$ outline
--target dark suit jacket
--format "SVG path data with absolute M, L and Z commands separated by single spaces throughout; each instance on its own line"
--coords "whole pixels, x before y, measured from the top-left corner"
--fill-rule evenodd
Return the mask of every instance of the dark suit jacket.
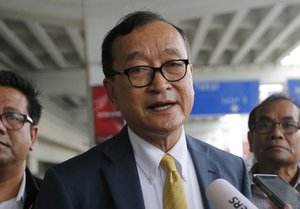
M 126 126 L 118 135 L 80 155 L 65 162 L 57 165 L 49 169 L 45 176 L 37 202 L 37 209 L 145 209 L 144 205 L 142 193 L 137 169 L 132 147 L 128 135 Z M 187 144 L 194 163 L 202 196 L 203 203 L 205 209 L 212 209 L 205 195 L 206 188 L 212 181 L 218 178 L 225 178 L 247 197 L 251 198 L 249 177 L 245 165 L 242 159 L 236 156 L 232 155 L 191 137 L 187 136 Z
M 26 197 L 24 202 L 23 209 L 33 209 L 34 207 L 34 203 L 37 197 L 40 187 L 42 180 L 32 175 L 29 169 L 26 166 L 26 171 L 25 169 L 26 174 L 26 178 L 25 189 Z

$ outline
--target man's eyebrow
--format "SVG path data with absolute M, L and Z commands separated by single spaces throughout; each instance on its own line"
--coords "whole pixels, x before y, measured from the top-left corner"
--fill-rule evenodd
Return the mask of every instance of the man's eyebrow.
M 271 118 L 267 116 L 261 115 L 263 116 L 258 117 L 258 120 L 271 120 Z
M 290 116 L 285 116 L 281 119 L 288 120 L 294 120 L 294 117 Z
M 3 108 L 3 112 L 19 112 L 21 111 L 16 108 L 11 106 L 6 106 Z
M 144 54 L 138 51 L 135 51 L 131 53 L 126 57 L 126 61 L 131 61 L 135 59 L 137 57 L 146 57 L 143 55 Z
M 180 56 L 181 53 L 180 52 L 177 48 L 166 48 L 164 51 L 171 55 L 175 55 Z
M 272 118 L 268 116 L 263 116 L 265 115 L 261 116 L 257 119 L 262 120 L 272 120 Z M 280 119 L 283 120 L 281 119 L 287 120 L 293 120 L 295 119 L 291 116 L 284 116 L 284 117 Z

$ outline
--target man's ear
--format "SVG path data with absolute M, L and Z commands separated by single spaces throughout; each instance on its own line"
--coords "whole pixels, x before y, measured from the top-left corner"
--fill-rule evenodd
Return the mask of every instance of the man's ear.
M 105 78 L 103 81 L 104 86 L 106 90 L 107 95 L 115 110 L 119 110 L 117 96 L 116 98 L 115 92 L 114 81 L 111 79 Z
M 253 140 L 253 133 L 250 131 L 248 131 L 247 135 L 249 146 L 250 153 L 251 152 L 253 152 L 253 147 L 252 149 L 253 144 L 252 146 Z
M 191 72 L 193 71 L 193 65 L 191 64 L 189 64 Z
M 33 126 L 30 131 L 31 139 L 31 143 L 29 149 L 31 152 L 33 149 L 33 147 L 36 141 L 38 134 L 38 127 L 34 126 Z

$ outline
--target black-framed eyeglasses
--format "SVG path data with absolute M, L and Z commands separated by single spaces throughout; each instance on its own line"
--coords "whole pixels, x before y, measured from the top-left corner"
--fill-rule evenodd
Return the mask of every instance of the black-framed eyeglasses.
M 116 75 L 126 75 L 133 86 L 138 88 L 145 87 L 149 85 L 153 82 L 155 76 L 155 72 L 159 71 L 166 80 L 170 82 L 175 82 L 180 80 L 185 77 L 187 70 L 187 65 L 189 64 L 189 60 L 187 59 L 178 59 L 176 60 L 172 60 L 168 61 L 160 66 L 161 67 L 153 67 L 144 65 L 136 66 L 126 69 L 122 71 L 115 71 L 113 70 L 110 76 L 111 77 L 115 76 Z
M 22 128 L 25 123 L 25 122 L 29 122 L 29 123 L 33 124 L 33 120 L 27 115 L 21 114 L 22 113 L 9 112 L 5 112 L 1 114 L 0 113 L 0 118 L 4 127 L 9 130 L 17 130 Z
M 279 125 L 281 128 L 284 134 L 291 134 L 295 133 L 300 129 L 300 125 L 299 122 L 297 122 L 289 120 L 284 120 L 279 122 L 275 122 L 270 120 L 261 120 L 263 121 L 259 121 L 255 122 L 252 128 L 254 130 L 259 133 L 264 134 L 271 133 L 274 129 L 276 125 Z

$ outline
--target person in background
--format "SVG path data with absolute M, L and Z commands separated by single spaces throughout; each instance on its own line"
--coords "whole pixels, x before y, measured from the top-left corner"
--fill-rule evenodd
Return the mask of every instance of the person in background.
M 300 192 L 300 171 L 298 162 L 300 158 L 300 136 L 299 127 L 300 111 L 298 105 L 288 97 L 282 94 L 274 94 L 269 97 L 251 111 L 248 123 L 248 139 L 250 147 L 250 151 L 255 155 L 256 162 L 251 169 L 251 175 L 256 174 L 276 174 L 282 177 L 286 181 L 290 183 L 294 188 Z M 269 209 L 271 207 L 266 197 L 260 189 L 256 185 L 252 184 L 251 186 L 253 202 L 259 209 Z
M 42 107 L 37 97 L 39 94 L 32 82 L 10 71 L 4 71 L 0 71 L 0 209 L 32 209 L 40 187 L 41 181 L 42 180 L 32 175 L 30 171 L 26 166 L 26 160 L 28 153 L 32 150 L 38 134 L 38 129 L 37 125 L 41 116 Z
M 126 122 L 125 127 L 114 137 L 94 147 L 85 153 L 51 168 L 46 173 L 37 202 L 37 209 L 164 209 L 213 209 L 212 205 L 208 201 L 205 194 L 207 186 L 217 178 L 224 178 L 232 184 L 247 197 L 251 199 L 250 182 L 247 170 L 242 158 L 218 149 L 190 136 L 186 135 L 183 124 L 188 118 L 192 108 L 194 99 L 194 93 L 192 75 L 192 65 L 189 61 L 189 48 L 185 33 L 179 28 L 168 22 L 158 14 L 148 11 L 138 11 L 129 14 L 120 20 L 116 26 L 106 35 L 102 45 L 102 63 L 105 76 L 104 83 L 108 96 L 114 107 L 121 112 Z M 181 192 L 174 192 L 175 197 L 170 195 L 175 187 Z M 171 177 L 175 181 L 169 181 Z

